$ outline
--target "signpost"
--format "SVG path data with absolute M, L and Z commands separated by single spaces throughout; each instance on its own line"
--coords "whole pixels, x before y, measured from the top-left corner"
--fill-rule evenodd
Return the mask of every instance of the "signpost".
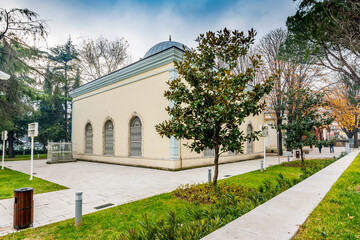
M 5 148 L 5 141 L 7 140 L 7 136 L 8 132 L 6 131 L 2 131 L 3 148 L 2 151 L 2 169 L 1 167 L 2 171 L 4 168 L 4 164 Z
M 38 136 L 38 123 L 36 122 L 34 123 L 30 123 L 28 126 L 28 137 L 31 137 L 31 158 L 30 175 L 30 180 L 34 179 L 33 178 L 33 157 L 34 141 L 34 137 Z

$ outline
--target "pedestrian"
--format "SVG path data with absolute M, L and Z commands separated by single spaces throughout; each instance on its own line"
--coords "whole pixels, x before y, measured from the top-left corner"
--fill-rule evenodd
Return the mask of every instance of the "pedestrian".
M 333 140 L 330 140 L 330 153 L 334 153 L 334 144 L 336 140 L 335 139 L 331 139 Z
M 319 153 L 321 153 L 322 145 L 320 142 L 318 146 L 319 150 Z

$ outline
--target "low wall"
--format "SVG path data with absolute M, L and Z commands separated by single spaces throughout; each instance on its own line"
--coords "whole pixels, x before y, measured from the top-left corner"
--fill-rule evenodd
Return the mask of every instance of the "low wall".
M 121 165 L 134 166 L 148 167 L 153 168 L 171 170 L 176 170 L 192 168 L 196 167 L 209 166 L 214 164 L 214 157 L 206 157 L 193 158 L 178 160 L 160 159 L 156 159 L 129 157 L 106 156 L 100 155 L 78 154 L 73 156 L 75 159 L 95 162 L 99 162 L 117 164 Z M 259 158 L 263 157 L 263 153 L 261 151 L 260 153 L 246 154 L 231 155 L 225 156 L 220 156 L 219 161 L 220 164 L 224 163 L 228 163 L 247 160 Z

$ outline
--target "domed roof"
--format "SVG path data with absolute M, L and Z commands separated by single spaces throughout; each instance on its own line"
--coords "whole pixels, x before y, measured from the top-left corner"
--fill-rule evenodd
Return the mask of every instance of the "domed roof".
M 164 50 L 170 48 L 174 46 L 179 48 L 179 49 L 183 50 L 183 46 L 185 46 L 186 49 L 190 49 L 187 46 L 181 43 L 174 41 L 163 41 L 165 42 L 161 42 L 155 45 L 147 51 L 145 55 L 144 54 L 144 58 L 146 58 Z

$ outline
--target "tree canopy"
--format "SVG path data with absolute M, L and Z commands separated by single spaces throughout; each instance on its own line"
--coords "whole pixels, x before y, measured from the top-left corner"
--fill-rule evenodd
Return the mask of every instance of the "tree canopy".
M 117 38 L 111 41 L 101 36 L 99 38 L 95 39 L 88 38 L 83 40 L 79 48 L 79 53 L 80 65 L 82 73 L 83 78 L 89 80 L 94 80 L 119 69 L 127 64 L 130 58 L 128 50 L 129 46 L 128 42 L 123 38 Z
M 359 148 L 358 140 L 358 136 L 360 120 L 360 86 L 352 81 L 345 75 L 341 74 L 340 79 L 337 84 L 329 87 L 326 92 L 326 97 L 328 108 L 332 114 L 335 120 L 339 125 L 342 130 L 346 133 L 348 137 L 354 137 L 354 148 Z
M 45 21 L 40 19 L 37 14 L 27 9 L 19 9 L 15 8 L 8 11 L 4 9 L 0 9 L 0 69 L 10 75 L 10 79 L 6 81 L 0 81 L 0 128 L 8 130 L 9 153 L 9 157 L 15 157 L 14 153 L 13 144 L 15 140 L 15 134 L 22 136 L 25 132 L 29 120 L 31 122 L 33 110 L 33 102 L 36 92 L 35 88 L 36 84 L 35 78 L 36 70 L 30 63 L 36 59 L 42 57 L 42 53 L 34 47 L 27 46 L 27 37 L 31 36 L 33 39 L 44 38 L 46 35 L 46 28 Z
M 286 24 L 290 33 L 297 41 L 293 41 L 293 44 L 298 43 L 304 47 L 298 48 L 297 54 L 302 54 L 306 53 L 317 57 L 318 63 L 334 71 L 340 72 L 346 75 L 353 81 L 360 85 L 360 73 L 354 68 L 359 65 L 360 57 L 360 2 L 357 0 L 326 0 L 322 1 L 306 0 L 302 0 L 295 15 L 288 18 Z
M 281 127 L 285 132 L 285 145 L 288 150 L 300 149 L 302 162 L 304 165 L 303 151 L 303 147 L 307 146 L 316 145 L 317 140 L 313 131 L 318 127 L 326 126 L 332 123 L 333 119 L 329 115 L 329 113 L 325 110 L 326 104 L 322 93 L 318 93 L 306 88 L 296 88 L 296 87 L 286 92 L 285 99 L 285 103 L 286 107 L 284 123 L 282 123 Z
M 76 82 L 78 71 L 78 58 L 79 54 L 77 50 L 73 44 L 70 37 L 64 45 L 59 45 L 51 49 L 51 54 L 49 55 L 49 59 L 52 60 L 53 65 L 50 70 L 55 74 L 51 75 L 57 77 L 52 80 L 58 81 L 57 85 L 60 85 L 61 89 L 62 98 L 64 106 L 63 108 L 64 110 L 64 126 L 65 136 L 64 140 L 68 143 L 70 134 L 69 125 L 69 114 L 71 110 L 69 108 L 69 104 L 68 102 L 72 99 L 68 96 L 70 91 L 75 86 L 80 84 Z

